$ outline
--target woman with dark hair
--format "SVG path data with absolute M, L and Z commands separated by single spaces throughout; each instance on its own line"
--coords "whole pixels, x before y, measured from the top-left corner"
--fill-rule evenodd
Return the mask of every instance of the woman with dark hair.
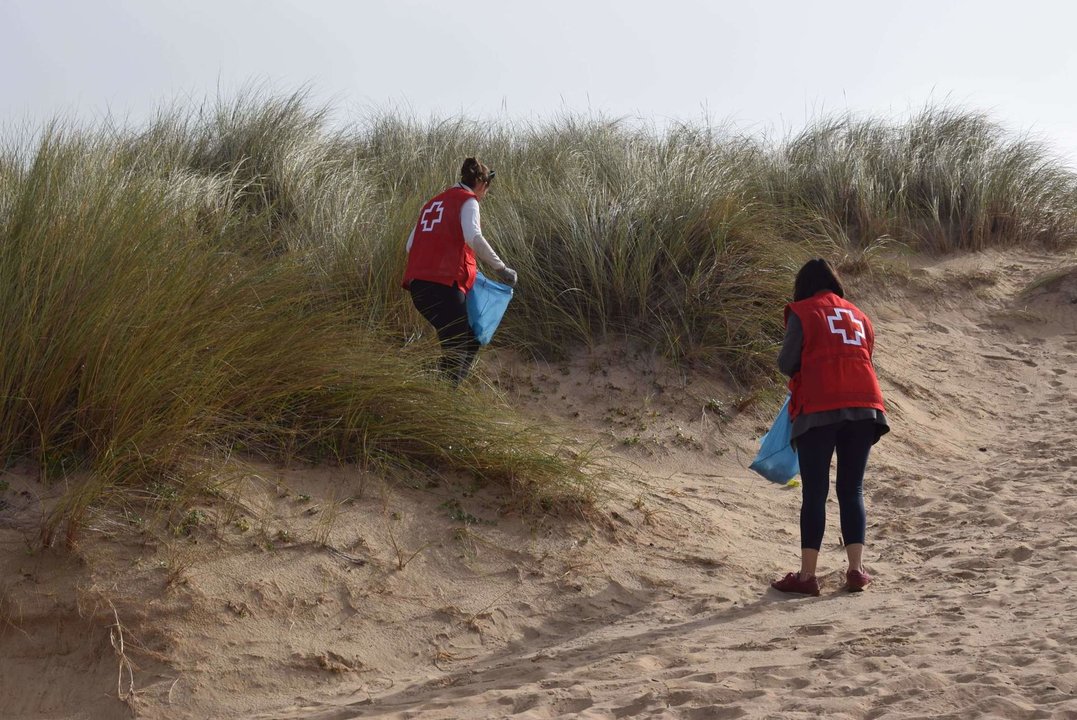
M 831 458 L 837 454 L 836 484 L 842 537 L 848 558 L 846 582 L 850 591 L 861 591 L 873 580 L 862 565 L 866 528 L 866 516 L 863 498 L 863 480 L 870 448 L 888 429 L 883 400 L 873 364 L 874 332 L 869 318 L 855 305 L 844 299 L 844 290 L 835 269 L 824 259 L 809 260 L 796 275 L 793 302 L 785 307 L 786 333 L 778 359 L 779 369 L 790 378 L 792 437 L 798 453 L 803 494 L 800 515 L 801 569 L 770 584 L 782 592 L 820 595 L 816 569 L 825 527 Z
M 516 284 L 517 274 L 501 260 L 481 233 L 479 203 L 486 195 L 496 172 L 470 156 L 462 164 L 460 182 L 425 203 L 407 241 L 408 259 L 402 286 L 410 291 L 415 308 L 436 328 L 443 352 L 438 369 L 456 386 L 466 378 L 480 346 L 468 322 L 465 298 L 475 281 L 477 269 L 476 257 L 489 267 L 500 281 L 511 286 Z

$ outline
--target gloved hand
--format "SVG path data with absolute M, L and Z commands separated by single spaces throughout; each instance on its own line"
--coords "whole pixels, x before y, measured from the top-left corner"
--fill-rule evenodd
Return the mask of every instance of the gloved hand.
M 511 287 L 514 287 L 517 281 L 517 272 L 513 269 L 507 266 L 495 272 L 499 281 Z

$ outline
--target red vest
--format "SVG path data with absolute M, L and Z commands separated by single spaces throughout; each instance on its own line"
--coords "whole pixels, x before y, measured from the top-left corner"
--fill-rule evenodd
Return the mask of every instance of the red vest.
M 803 327 L 803 341 L 800 370 L 790 379 L 789 386 L 792 396 L 788 411 L 793 419 L 802 414 L 849 408 L 872 408 L 884 411 L 883 396 L 871 361 L 874 343 L 874 334 L 869 318 L 855 306 L 831 292 L 821 292 L 810 298 L 787 305 L 785 315 L 787 322 L 790 312 L 795 313 Z
M 407 288 L 412 280 L 423 280 L 451 286 L 455 283 L 466 292 L 473 286 L 477 270 L 474 251 L 466 244 L 461 225 L 460 211 L 466 201 L 477 196 L 470 190 L 459 186 L 453 186 L 429 201 L 423 207 L 416 224 L 402 286 Z

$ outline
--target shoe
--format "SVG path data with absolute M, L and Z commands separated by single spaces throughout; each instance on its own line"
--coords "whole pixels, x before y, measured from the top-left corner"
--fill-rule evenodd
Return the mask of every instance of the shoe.
M 848 587 L 851 592 L 859 592 L 864 590 L 873 580 L 872 576 L 863 571 L 849 569 L 846 574 L 846 578 Z
M 799 576 L 799 573 L 791 572 L 782 578 L 771 583 L 772 587 L 782 592 L 808 595 L 815 596 L 819 596 L 820 590 L 817 578 L 813 576 L 803 581 Z

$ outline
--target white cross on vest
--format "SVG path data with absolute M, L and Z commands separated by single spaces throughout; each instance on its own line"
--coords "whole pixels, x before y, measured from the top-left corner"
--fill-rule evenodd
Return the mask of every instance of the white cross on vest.
M 421 219 L 421 225 L 424 232 L 430 232 L 437 224 L 441 222 L 443 215 L 443 205 L 442 201 L 436 201 L 429 206 L 423 213 Z M 433 216 L 436 212 L 436 217 Z
M 841 336 L 844 344 L 860 346 L 866 338 L 863 322 L 857 319 L 851 310 L 844 308 L 834 308 L 834 314 L 826 316 L 831 333 Z

